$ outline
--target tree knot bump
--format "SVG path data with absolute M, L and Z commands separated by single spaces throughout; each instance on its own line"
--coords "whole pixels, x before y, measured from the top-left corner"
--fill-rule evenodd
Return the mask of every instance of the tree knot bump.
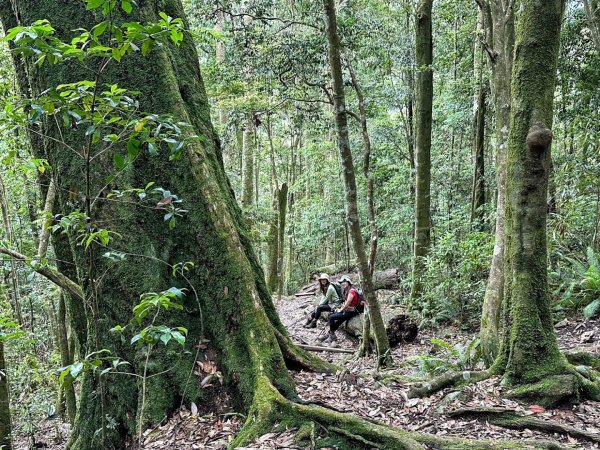
M 553 135 L 552 131 L 549 129 L 536 124 L 532 126 L 527 136 L 526 141 L 527 145 L 530 149 L 539 151 L 543 151 L 549 148 L 552 141 Z

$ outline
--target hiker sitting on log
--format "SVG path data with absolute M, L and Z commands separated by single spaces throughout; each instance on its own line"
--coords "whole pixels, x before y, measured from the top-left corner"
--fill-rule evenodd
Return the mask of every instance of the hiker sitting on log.
M 323 341 L 325 343 L 332 343 L 337 341 L 335 333 L 338 328 L 345 322 L 349 320 L 353 317 L 359 314 L 358 309 L 361 301 L 359 292 L 353 287 L 352 282 L 349 276 L 345 275 L 340 280 L 343 291 L 343 295 L 345 301 L 341 308 L 332 314 L 329 315 L 328 319 L 330 330 L 327 334 L 318 338 L 319 341 Z
M 339 287 L 340 293 L 338 295 L 338 290 L 334 284 L 330 282 L 328 274 L 322 273 L 319 278 L 319 288 L 320 300 L 316 309 L 310 316 L 303 328 L 316 328 L 318 320 L 324 311 L 330 312 L 340 305 L 341 301 L 341 286 Z

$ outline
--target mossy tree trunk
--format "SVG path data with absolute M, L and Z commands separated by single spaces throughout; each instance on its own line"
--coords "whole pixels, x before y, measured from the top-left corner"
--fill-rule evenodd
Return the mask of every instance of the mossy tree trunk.
M 433 77 L 432 8 L 433 0 L 419 0 L 416 12 L 416 84 L 415 157 L 416 174 L 415 179 L 415 231 L 414 235 L 411 303 L 416 303 L 421 296 L 422 288 L 422 279 L 425 269 L 425 259 L 429 251 L 431 227 L 430 208 L 431 162 L 430 158 L 432 123 Z
M 226 382 L 235 392 L 241 409 L 247 411 L 260 394 L 259 387 L 269 385 L 287 398 L 296 398 L 293 382 L 285 362 L 301 367 L 330 367 L 293 347 L 270 299 L 262 271 L 246 236 L 242 217 L 225 174 L 218 141 L 211 125 L 208 105 L 198 65 L 198 55 L 191 39 L 188 35 L 180 46 L 164 46 L 153 51 L 149 59 L 135 54 L 120 64 L 110 64 L 101 83 L 116 83 L 140 93 L 141 110 L 156 113 L 169 113 L 191 124 L 203 140 L 189 145 L 181 159 L 169 162 L 167 154 L 139 157 L 110 187 L 116 189 L 145 186 L 150 180 L 181 197 L 188 212 L 171 232 L 156 211 L 117 202 L 97 202 L 92 213 L 92 221 L 110 224 L 110 229 L 124 236 L 113 245 L 129 255 L 123 263 L 114 264 L 98 255 L 93 260 L 96 274 L 103 274 L 93 283 L 97 294 L 91 297 L 87 255 L 71 236 L 70 244 L 86 296 L 87 352 L 105 348 L 132 364 L 131 371 L 140 374 L 145 370 L 145 356 L 108 330 L 116 325 L 126 325 L 141 293 L 160 291 L 175 286 L 187 289 L 189 294 L 184 300 L 184 311 L 161 316 L 160 321 L 171 326 L 183 326 L 189 329 L 185 353 L 178 351 L 157 352 L 150 360 L 146 385 L 146 401 L 142 423 L 157 422 L 180 404 L 182 398 L 200 403 L 203 395 L 194 376 L 190 376 L 199 339 L 208 338 L 219 355 L 217 362 Z M 89 373 L 82 380 L 80 404 L 70 445 L 71 449 L 123 448 L 124 442 L 137 434 L 138 417 L 143 401 L 140 378 L 109 374 L 104 382 Z M 0 0 L 0 15 L 5 29 L 45 18 L 57 27 L 58 35 L 68 39 L 72 30 L 93 25 L 95 18 L 80 1 Z M 60 209 L 64 213 L 85 208 L 82 195 L 65 195 L 86 192 L 83 177 L 84 161 L 76 158 L 58 141 L 48 140 L 43 148 L 57 182 Z M 85 79 L 90 74 L 76 65 L 34 66 L 31 61 L 17 58 L 15 62 L 22 92 L 34 95 L 59 84 Z M 180 0 L 159 0 L 140 3 L 140 10 L 118 20 L 155 22 L 161 10 L 173 17 L 185 17 Z M 99 191 L 113 167 L 112 154 L 107 153 L 93 161 L 92 192 Z M 78 148 L 83 140 L 83 130 L 57 129 L 50 123 L 42 127 L 41 132 L 60 139 L 61 133 L 69 143 Z M 172 265 L 191 260 L 196 266 L 183 278 L 173 276 Z M 117 426 L 97 433 L 110 418 Z
M 253 116 L 251 115 L 246 121 L 246 122 L 243 134 L 243 158 L 242 181 L 242 201 L 241 203 L 244 208 L 251 206 L 254 202 L 254 163 L 255 143 L 256 137 Z
M 514 29 L 515 25 L 514 4 L 496 0 L 480 0 L 478 4 L 483 13 L 483 18 L 489 67 L 491 72 L 491 81 L 490 88 L 495 112 L 496 126 L 495 130 L 496 144 L 496 166 L 497 194 L 495 236 L 495 244 L 484 298 L 480 332 L 482 354 L 487 365 L 491 365 L 498 354 L 499 340 L 500 313 L 504 290 L 504 222 L 506 191 L 506 164 L 510 116 L 511 94 L 511 83 L 514 47 Z
M 4 354 L 4 344 L 2 340 L 0 340 L 0 448 L 7 450 L 12 450 L 11 427 L 11 418 L 9 396 L 9 389 L 7 375 L 7 371 Z
M 354 251 L 357 258 L 359 273 L 363 287 L 377 349 L 378 365 L 387 365 L 392 362 L 388 338 L 373 284 L 361 231 L 358 211 L 357 190 L 355 171 L 350 145 L 348 130 L 348 120 L 345 101 L 345 95 L 341 62 L 340 43 L 337 28 L 335 0 L 324 0 L 327 29 L 329 64 L 332 78 L 335 122 L 338 139 L 338 143 L 344 178 L 346 198 L 346 212 L 348 225 Z
M 281 187 L 278 190 L 278 237 L 277 244 L 278 242 L 277 251 L 277 288 L 278 300 L 280 300 L 283 293 L 283 287 L 285 279 L 284 272 L 285 235 L 286 221 L 288 198 L 288 187 L 287 183 L 283 183 Z
M 539 382 L 551 376 L 562 375 L 567 372 L 566 360 L 559 350 L 551 316 L 547 277 L 547 247 L 546 240 L 547 192 L 551 153 L 553 100 L 561 23 L 565 0 L 547 0 L 539 4 L 525 1 L 517 33 L 512 85 L 513 98 L 508 146 L 506 222 L 505 283 L 504 299 L 505 319 L 501 349 L 494 366 L 503 373 L 506 381 L 514 385 L 526 385 Z
M 267 274 L 267 285 L 271 293 L 277 292 L 280 295 L 284 278 L 282 274 L 283 272 L 283 262 L 285 243 L 285 227 L 288 196 L 288 190 L 287 183 L 283 183 L 281 186 L 276 188 L 273 196 L 273 210 L 274 216 L 271 222 L 268 235 L 268 244 L 267 257 L 268 261 Z
M 480 78 L 479 92 L 477 98 L 477 104 L 475 118 L 474 155 L 474 165 L 472 191 L 471 212 L 471 222 L 481 229 L 483 225 L 484 217 L 483 207 L 485 203 L 485 156 L 484 152 L 485 146 L 485 124 L 487 88 Z

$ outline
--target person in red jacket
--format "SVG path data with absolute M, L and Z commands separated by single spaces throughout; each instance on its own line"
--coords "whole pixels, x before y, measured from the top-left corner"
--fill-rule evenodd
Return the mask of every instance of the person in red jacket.
M 328 319 L 330 330 L 327 334 L 318 338 L 321 341 L 325 343 L 332 343 L 338 340 L 335 334 L 336 330 L 345 322 L 358 314 L 357 308 L 359 304 L 360 300 L 359 294 L 352 284 L 351 278 L 345 274 L 340 280 L 343 290 L 343 296 L 345 301 L 341 308 L 332 314 L 329 315 Z

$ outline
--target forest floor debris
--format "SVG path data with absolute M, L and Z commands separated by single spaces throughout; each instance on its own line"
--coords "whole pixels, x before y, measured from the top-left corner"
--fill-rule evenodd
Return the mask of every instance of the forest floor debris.
M 301 371 L 294 373 L 299 395 L 305 400 L 318 402 L 364 418 L 407 430 L 444 436 L 470 437 L 480 439 L 549 439 L 576 449 L 600 449 L 600 445 L 568 435 L 530 430 L 513 430 L 478 421 L 448 417 L 442 413 L 460 408 L 502 408 L 539 419 L 555 421 L 589 433 L 600 433 L 600 403 L 589 401 L 571 407 L 549 410 L 537 405 L 524 405 L 515 401 L 502 398 L 502 389 L 497 378 L 491 378 L 479 383 L 467 386 L 461 391 L 454 389 L 446 390 L 422 399 L 409 399 L 407 393 L 411 383 L 400 378 L 383 380 L 375 375 L 375 367 L 373 358 L 354 359 L 350 354 L 320 352 L 319 356 L 345 368 L 342 374 L 329 375 Z M 218 382 L 213 388 L 215 396 L 220 398 L 218 405 L 186 405 L 158 426 L 145 431 L 143 449 L 226 450 L 245 420 L 235 413 L 231 401 L 223 398 Z M 474 336 L 451 326 L 440 330 L 421 329 L 415 342 L 400 345 L 393 349 L 394 374 L 414 377 L 413 367 L 400 363 L 411 357 L 430 354 L 433 347 L 430 339 L 439 338 L 452 345 L 468 342 Z M 312 299 L 288 297 L 276 304 L 282 321 L 295 342 L 311 345 L 322 345 L 316 338 L 326 331 L 326 321 L 321 321 L 317 329 L 304 329 L 305 315 L 313 310 Z M 569 318 L 560 322 L 556 328 L 561 348 L 568 350 L 580 350 L 600 354 L 600 319 Z M 36 431 L 36 442 L 50 450 L 64 449 L 69 427 L 56 419 L 49 419 L 38 424 Z M 281 430 L 274 429 L 244 449 L 303 449 L 295 441 L 297 429 Z M 356 349 L 358 341 L 341 330 L 338 334 L 338 346 L 343 349 Z M 21 440 L 15 446 L 15 450 L 27 450 L 30 442 Z M 323 437 L 327 431 L 318 428 L 317 435 Z M 198 371 L 197 375 L 199 384 L 205 374 Z

